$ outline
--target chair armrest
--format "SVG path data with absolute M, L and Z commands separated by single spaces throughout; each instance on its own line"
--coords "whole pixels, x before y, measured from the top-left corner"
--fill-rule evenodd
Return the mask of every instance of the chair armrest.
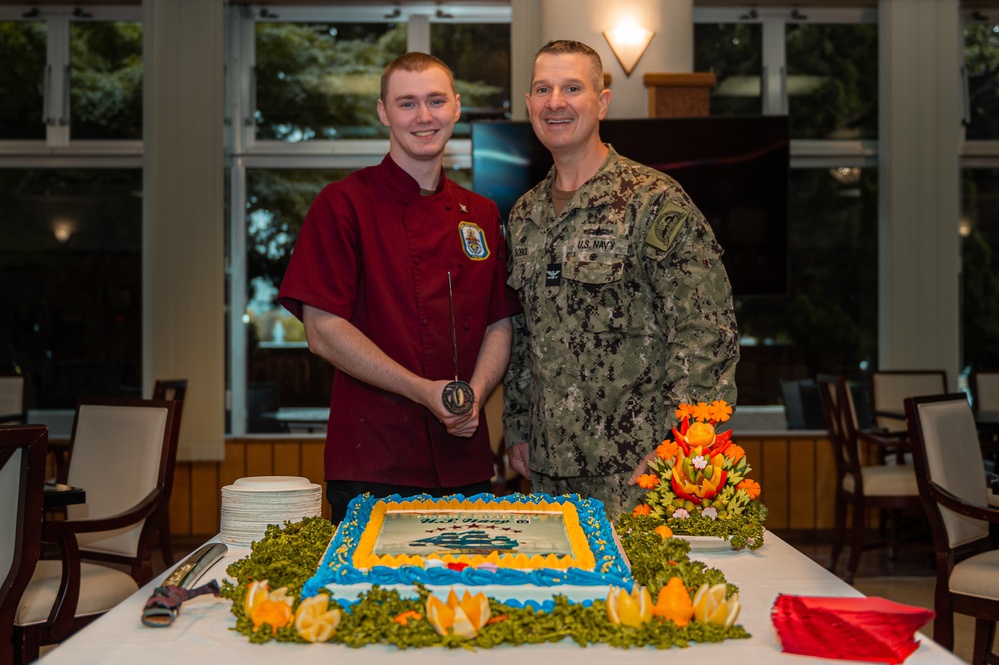
M 127 511 L 103 518 L 79 520 L 65 520 L 46 523 L 43 527 L 42 541 L 49 543 L 58 543 L 62 568 L 62 574 L 59 588 L 48 621 L 46 630 L 48 639 L 58 642 L 66 638 L 71 630 L 79 602 L 81 579 L 81 556 L 76 534 L 81 533 L 107 531 L 130 526 L 150 516 L 157 508 L 161 491 L 157 487 L 139 503 Z
M 140 502 L 127 511 L 113 515 L 100 518 L 76 520 L 64 520 L 48 522 L 43 527 L 43 542 L 56 543 L 71 535 L 75 538 L 74 534 L 114 530 L 132 525 L 148 517 L 155 511 L 161 492 L 157 487 Z
M 907 432 L 891 433 L 885 431 L 859 430 L 857 433 L 859 438 L 864 441 L 885 449 L 893 451 L 902 448 L 908 448 Z
M 976 519 L 999 523 L 999 509 L 984 505 L 969 503 L 935 483 L 930 481 L 930 491 L 931 497 L 943 506 L 959 514 Z

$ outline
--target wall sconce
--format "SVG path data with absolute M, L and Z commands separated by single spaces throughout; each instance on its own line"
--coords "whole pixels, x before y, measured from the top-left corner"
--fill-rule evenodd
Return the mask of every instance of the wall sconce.
M 52 220 L 51 228 L 54 238 L 61 244 L 66 244 L 69 240 L 75 231 L 76 225 L 74 220 L 66 217 L 57 217 Z
M 648 47 L 655 33 L 640 27 L 632 21 L 625 19 L 614 30 L 602 32 L 604 36 L 625 73 L 629 76 Z

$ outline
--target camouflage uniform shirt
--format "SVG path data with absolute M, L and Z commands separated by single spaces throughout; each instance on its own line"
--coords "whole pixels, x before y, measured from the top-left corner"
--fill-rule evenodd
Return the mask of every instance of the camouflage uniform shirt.
M 677 403 L 723 399 L 735 405 L 734 371 L 740 352 L 729 281 L 721 260 L 722 250 L 706 220 L 679 185 L 665 174 L 622 157 L 612 149 L 597 173 L 579 189 L 556 218 L 550 197 L 556 171 L 522 197 L 511 211 L 507 237 L 512 271 L 509 283 L 518 293 L 525 313 L 516 317 L 512 359 L 505 381 L 505 439 L 508 445 L 529 441 L 531 470 L 553 477 L 601 476 L 635 469 L 641 458 L 666 437 L 674 423 Z

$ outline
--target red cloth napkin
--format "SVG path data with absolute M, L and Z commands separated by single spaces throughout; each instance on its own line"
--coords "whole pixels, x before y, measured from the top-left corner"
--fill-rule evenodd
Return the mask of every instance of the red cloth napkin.
M 783 652 L 828 658 L 877 662 L 892 664 L 902 663 L 919 646 L 913 635 L 921 627 L 934 618 L 935 614 L 932 610 L 900 604 L 883 598 L 869 597 L 812 597 L 785 595 L 778 596 L 770 613 Z

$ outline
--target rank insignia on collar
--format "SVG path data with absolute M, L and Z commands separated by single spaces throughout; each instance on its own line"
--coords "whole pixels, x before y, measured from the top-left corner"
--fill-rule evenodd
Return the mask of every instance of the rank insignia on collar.
M 484 260 L 489 257 L 490 253 L 484 232 L 478 225 L 472 222 L 460 221 L 458 228 L 463 249 L 466 255 L 473 260 Z
M 462 203 L 459 203 L 459 208 L 462 213 L 468 213 L 468 209 L 466 205 Z

